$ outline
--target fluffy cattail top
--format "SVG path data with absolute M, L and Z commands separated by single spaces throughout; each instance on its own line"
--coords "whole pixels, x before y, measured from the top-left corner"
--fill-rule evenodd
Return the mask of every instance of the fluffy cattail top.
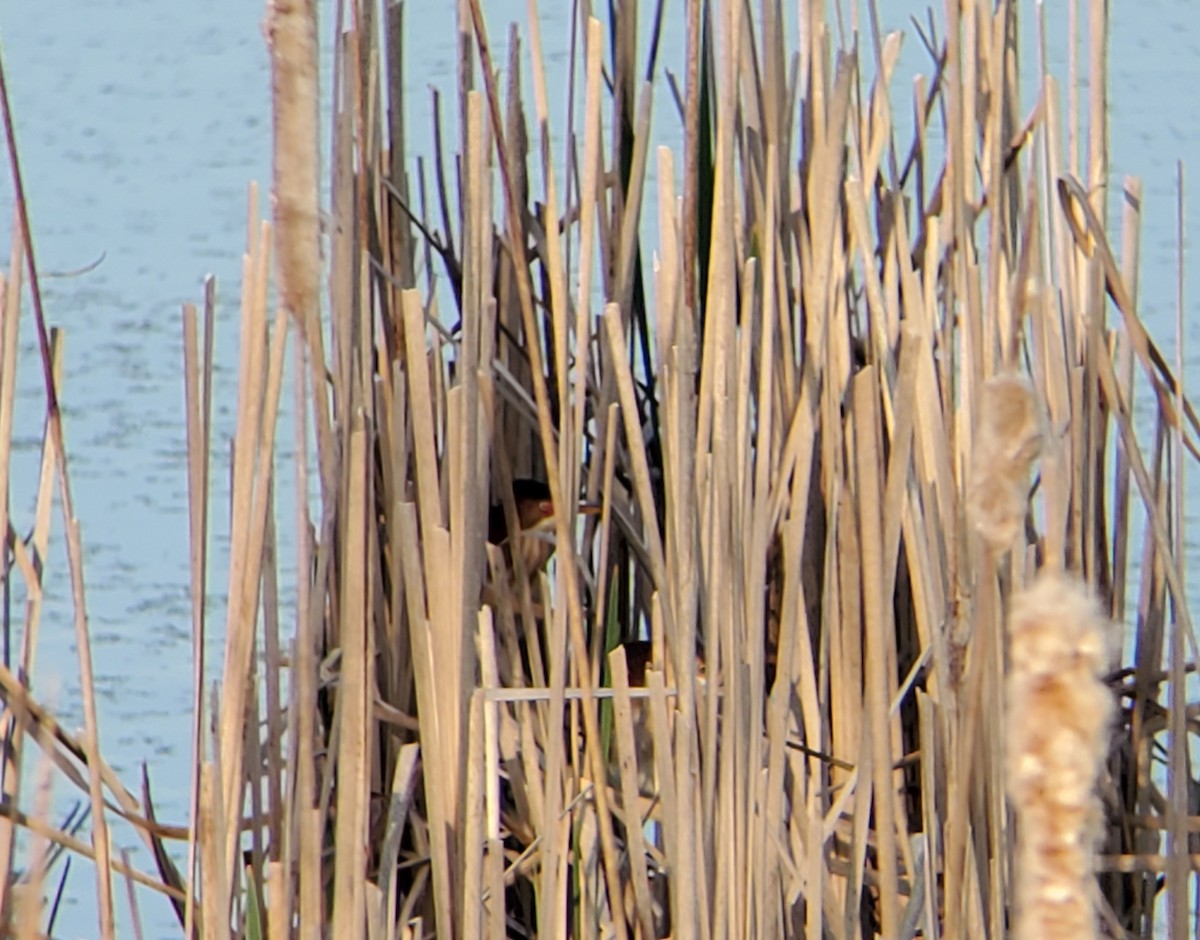
M 1101 678 L 1107 663 L 1108 625 L 1093 597 L 1081 585 L 1057 573 L 1043 574 L 1033 587 L 1016 596 L 1010 621 L 1010 669 L 1007 686 L 1008 710 L 1007 759 L 1008 788 L 1018 819 L 1015 940 L 1083 940 L 1095 937 L 1093 854 L 1102 815 L 1095 785 L 1105 758 L 1113 704 L 1111 694 Z
M 1007 374 L 994 377 L 983 388 L 979 422 L 974 439 L 974 453 L 968 507 L 973 523 L 987 546 L 996 554 L 1010 547 L 1022 528 L 1027 510 L 1030 466 L 1041 450 L 1044 436 L 1042 415 L 1031 383 L 1022 376 Z

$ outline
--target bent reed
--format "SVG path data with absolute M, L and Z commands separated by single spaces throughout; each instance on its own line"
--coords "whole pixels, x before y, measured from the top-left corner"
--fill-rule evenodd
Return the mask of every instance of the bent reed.
M 95 860 L 101 936 L 137 919 L 118 900 L 121 883 L 148 885 L 172 902 L 187 937 L 878 937 L 1135 936 L 1188 928 L 1193 869 L 1189 745 L 1197 644 L 1182 590 L 1182 462 L 1197 455 L 1197 414 L 1137 314 L 1140 183 L 1108 191 L 1105 3 L 1087 6 L 1087 67 L 1072 56 L 1068 114 L 1043 50 L 1019 50 L 1018 5 L 965 0 L 907 34 L 928 55 L 925 75 L 896 75 L 901 35 L 879 33 L 875 6 L 720 2 L 614 4 L 605 23 L 586 1 L 573 4 L 570 35 L 542 36 L 537 0 L 502 45 L 479 0 L 457 2 L 457 95 L 433 92 L 433 154 L 412 153 L 404 93 L 414 5 L 348 0 L 334 29 L 332 126 L 321 127 L 316 2 L 270 5 L 275 145 L 272 221 L 260 221 L 252 188 L 241 298 L 236 432 L 229 469 L 213 469 L 215 287 L 183 316 L 196 693 L 191 817 L 185 827 L 156 821 L 148 783 L 134 796 L 99 754 L 80 561 L 58 406 L 58 376 L 22 212 L 0 297 L 0 487 L 7 497 L 20 300 L 28 270 L 47 383 L 45 454 L 34 522 L 9 518 L 6 572 L 28 596 L 16 662 L 0 671 L 4 741 L 0 912 L 16 937 L 52 933 L 55 846 Z M 31 692 L 54 489 L 72 562 L 88 729 L 72 737 Z M 224 660 L 204 662 L 210 530 L 212 472 L 232 481 Z M 532 538 L 553 539 L 554 558 L 542 572 L 487 536 L 493 506 L 514 523 L 513 479 L 545 481 L 550 509 Z M 47 819 L 47 797 L 18 809 L 35 748 L 47 761 L 37 778 L 80 790 L 91 810 L 92 840 Z M 104 824 L 117 815 L 135 825 L 158 871 L 151 875 L 111 852 Z M 546 59 L 566 51 L 567 115 L 550 114 Z M 683 27 L 687 61 L 662 62 L 661 30 Z M 328 206 L 318 200 L 321 133 L 332 135 Z M 296 413 L 288 461 L 276 456 L 282 402 Z M 295 584 L 280 576 L 280 544 L 295 544 Z M 1143 400 L 1144 452 L 1131 422 L 1135 388 Z M 1102 222 L 1121 205 L 1120 251 Z M 653 121 L 682 146 L 651 148 Z M 1069 755 L 1048 734 L 1062 716 Z M 1018 66 L 1039 77 L 1025 101 Z M 32 835 L 18 866 L 17 831 Z M 275 501 L 285 477 L 295 505 Z

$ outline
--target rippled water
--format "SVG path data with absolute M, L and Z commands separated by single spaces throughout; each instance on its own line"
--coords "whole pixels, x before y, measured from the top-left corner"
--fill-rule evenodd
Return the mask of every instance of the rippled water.
M 220 283 L 217 455 L 231 430 L 235 323 L 248 181 L 269 182 L 269 78 L 259 4 L 233 0 L 196 4 L 132 0 L 94 0 L 88 4 L 11 0 L 0 7 L 0 35 L 16 119 L 40 267 L 48 272 L 78 268 L 104 254 L 103 264 L 86 276 L 44 280 L 47 316 L 67 331 L 65 402 L 68 446 L 84 543 L 103 750 L 132 786 L 139 762 L 148 761 L 164 818 L 185 818 L 188 783 L 191 665 L 179 307 L 184 300 L 199 300 L 202 275 L 213 272 Z M 1191 5 L 1184 0 L 1112 5 L 1111 115 L 1113 181 L 1131 172 L 1145 178 L 1142 310 L 1159 336 L 1169 332 L 1174 310 L 1174 163 L 1196 153 L 1200 115 L 1193 89 L 1200 50 Z M 65 562 L 57 519 L 36 683 L 70 726 L 82 724 Z M 421 22 L 421 43 L 410 42 L 410 131 L 417 149 L 428 154 L 428 83 L 441 85 L 453 99 L 453 5 L 443 0 L 409 0 L 410 22 Z M 23 321 L 13 522 L 21 532 L 29 526 L 43 404 L 31 320 Z M 555 115 L 562 115 L 569 4 L 543 0 L 544 38 Z M 91 870 L 75 866 L 58 934 L 92 936 L 94 929 Z M 150 936 L 176 936 L 179 931 L 164 901 L 142 892 L 140 909 Z M 501 46 L 507 21 L 525 16 L 521 0 L 488 1 L 493 39 Z M 214 500 L 213 597 L 218 602 L 224 574 L 222 502 Z M 658 139 L 676 140 L 675 117 L 664 84 L 655 100 Z M 912 69 L 930 70 L 911 36 L 896 86 L 901 101 Z M 683 39 L 677 12 L 664 40 L 663 60 L 679 66 Z M 884 2 L 884 25 L 897 28 L 924 5 Z M 0 186 L 0 219 L 12 215 L 8 182 Z M 122 935 L 131 935 L 124 898 L 117 903 Z M 115 829 L 116 844 L 135 846 L 131 832 Z M 1056 24 L 1065 23 L 1064 3 L 1049 7 Z M 1059 42 L 1051 57 L 1062 68 L 1067 58 Z M 213 636 L 209 661 L 216 662 L 220 639 Z M 1189 228 L 1195 229 L 1197 200 L 1191 200 Z
M 230 0 L 204 5 L 104 0 L 88 4 L 8 2 L 0 12 L 0 29 L 40 267 L 46 271 L 75 269 L 105 254 L 97 270 L 80 278 L 44 280 L 47 317 L 67 331 L 64 406 L 76 506 L 82 527 L 103 751 L 136 790 L 139 761 L 148 761 L 165 819 L 187 818 L 191 663 L 179 310 L 183 300 L 199 300 L 202 275 L 216 273 L 225 298 L 236 299 L 248 180 L 269 178 L 268 64 L 259 26 L 261 6 Z M 78 672 L 60 523 L 57 518 L 36 682 L 71 727 L 81 725 Z M 24 361 L 20 367 L 14 514 L 19 531 L 29 525 L 43 402 L 31 318 L 22 323 Z M 89 865 L 76 864 L 57 932 L 63 937 L 95 934 L 93 879 Z M 139 901 L 150 936 L 179 935 L 165 901 L 143 891 Z M 227 365 L 221 376 L 225 430 L 232 392 Z M 121 936 L 132 935 L 124 899 L 117 903 Z M 135 845 L 133 833 L 119 828 L 112 834 L 118 847 Z M 224 330 L 221 361 L 229 363 L 234 333 Z M 1 187 L 4 219 L 10 217 L 11 195 L 7 182 Z M 224 303 L 220 322 L 232 324 L 236 308 Z

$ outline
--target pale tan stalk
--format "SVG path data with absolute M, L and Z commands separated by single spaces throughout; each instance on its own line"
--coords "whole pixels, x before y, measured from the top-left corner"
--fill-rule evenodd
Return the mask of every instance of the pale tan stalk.
M 106 810 L 102 789 L 98 721 L 93 678 L 94 674 L 84 592 L 82 562 L 83 554 L 78 520 L 71 515 L 66 526 L 66 533 L 71 573 L 72 590 L 75 606 L 75 635 L 80 666 L 85 724 L 84 742 L 89 764 L 89 791 L 92 809 L 92 844 L 95 851 L 100 933 L 106 938 L 115 937 L 115 919 L 112 904 L 112 861 Z M 64 491 L 64 511 L 71 504 Z M 65 486 L 65 470 L 62 478 Z
M 885 935 L 895 935 L 899 929 L 898 878 L 896 863 L 894 794 L 892 784 L 892 757 L 887 705 L 891 698 L 892 684 L 888 677 L 890 665 L 886 639 L 889 629 L 895 630 L 883 607 L 881 542 L 878 515 L 868 510 L 860 514 L 867 651 L 865 710 L 870 724 L 874 797 L 874 816 L 878 843 L 882 924 Z M 854 389 L 856 444 L 859 497 L 864 507 L 878 506 L 882 499 L 882 488 L 877 474 L 881 461 L 877 446 L 878 422 L 878 378 L 870 373 L 856 381 Z
M 618 646 L 609 656 L 615 691 L 614 708 L 619 774 L 626 838 L 626 847 L 632 872 L 634 900 L 634 917 L 641 928 L 642 936 L 647 938 L 655 936 L 655 932 L 638 797 L 638 747 L 635 741 L 635 729 L 629 693 L 628 670 L 624 648 Z
M 192 614 L 193 666 L 193 703 L 191 784 L 189 799 L 189 837 L 185 880 L 191 886 L 195 882 L 197 859 L 196 855 L 200 775 L 203 758 L 204 725 L 207 556 L 207 521 L 210 426 L 213 355 L 212 348 L 214 315 L 212 278 L 206 284 L 204 346 L 201 354 L 196 308 L 191 303 L 183 306 L 184 370 L 188 474 L 190 586 Z M 184 935 L 193 936 L 195 912 L 195 890 L 189 890 L 185 910 Z
M 265 766 L 265 787 L 251 789 L 252 803 L 256 795 L 262 807 L 254 811 L 266 822 L 265 829 L 255 834 L 255 869 L 264 897 L 268 889 L 268 864 L 284 855 L 285 810 L 284 797 L 286 760 L 284 750 L 287 728 L 281 689 L 283 672 L 286 662 L 280 644 L 280 597 L 278 563 L 278 547 L 275 522 L 275 490 L 271 486 L 264 549 L 264 569 L 262 583 L 262 599 L 264 630 L 262 681 L 265 704 L 265 713 L 257 766 Z M 281 896 L 275 901 L 273 910 L 264 909 L 265 926 L 268 933 L 274 930 L 274 918 L 285 916 L 286 898 Z
M 688 0 L 686 7 L 686 92 L 684 134 L 684 184 L 682 214 L 682 272 L 684 305 L 691 312 L 698 313 L 697 292 L 697 241 L 698 181 L 700 97 L 701 23 L 703 5 L 700 0 Z
M 234 464 L 232 473 L 229 596 L 225 649 L 225 676 L 217 742 L 221 749 L 222 803 L 236 818 L 241 807 L 243 728 L 250 656 L 253 649 L 254 617 L 247 609 L 246 593 L 252 588 L 257 601 L 257 577 L 248 578 L 247 568 L 257 573 L 258 558 L 248 544 L 252 514 L 254 466 L 260 438 L 264 350 L 266 343 L 265 307 L 266 275 L 266 251 L 243 256 L 243 268 L 246 284 L 243 290 L 238 395 L 238 429 L 234 444 Z M 237 840 L 233 832 L 221 833 L 221 852 L 232 874 Z M 229 898 L 219 899 L 209 896 L 205 902 L 214 906 L 210 910 L 228 910 Z M 260 245 L 266 240 L 265 236 L 254 240 Z
M 0 331 L 0 408 L 0 501 L 0 532 L 7 532 L 9 521 L 9 497 L 13 411 L 16 382 L 23 268 L 25 260 L 21 226 L 14 207 L 8 274 L 0 284 L 3 299 L 2 324 Z M 9 871 L 6 863 L 4 871 Z
M 122 848 L 121 855 L 127 870 L 125 877 L 126 896 L 130 910 L 130 916 L 135 940 L 144 940 L 145 933 L 142 924 L 135 886 L 135 883 L 128 873 L 132 868 L 130 851 Z
M 1113 514 L 1113 598 L 1109 614 L 1121 630 L 1125 627 L 1126 577 L 1129 547 L 1128 538 L 1130 513 L 1128 460 L 1122 452 L 1118 452 L 1117 457 Z M 1142 189 L 1140 180 L 1134 177 L 1126 177 L 1124 181 L 1122 207 L 1122 277 L 1135 304 L 1138 299 Z M 1132 403 L 1134 391 L 1133 377 L 1134 359 L 1130 344 L 1122 339 L 1118 341 L 1117 364 L 1119 382 L 1126 400 Z M 1115 648 L 1123 649 L 1123 643 L 1114 643 Z
M 3 305 L 0 309 L 0 533 L 7 533 L 9 528 L 12 427 L 20 320 L 21 273 L 24 265 L 23 245 L 18 215 L 14 207 L 13 233 L 8 277 L 0 281 L 0 295 Z M 14 827 L 0 825 L 0 912 L 8 911 L 8 892 L 12 874 Z M 15 799 L 20 787 L 20 758 L 22 749 L 18 738 L 12 738 L 12 743 L 4 755 L 4 798 L 10 802 Z M 26 654 L 23 661 L 27 677 L 32 675 L 33 630 L 27 629 L 25 635 Z M 0 738 L 8 740 L 13 733 L 12 715 L 6 715 L 0 722 Z M 27 578 L 28 589 L 36 598 L 39 593 L 35 581 Z
M 218 768 L 207 760 L 201 767 L 197 838 L 200 848 L 201 897 L 205 906 L 205 915 L 202 920 L 203 940 L 223 940 L 230 937 L 228 903 L 230 889 L 228 884 L 229 870 L 224 863 L 223 848 L 224 832 L 219 827 L 225 823 L 221 804 L 221 785 Z
M 471 698 L 468 712 L 467 761 L 462 820 L 463 838 L 460 911 L 461 915 L 461 936 L 466 940 L 479 940 L 483 937 L 484 891 L 484 857 L 485 843 L 484 832 L 487 816 L 484 776 L 487 762 L 484 758 L 484 694 L 477 689 Z
M 247 488 L 239 494 L 246 511 L 242 565 L 236 572 L 240 577 L 231 581 L 231 598 L 219 732 L 223 778 L 223 800 L 228 812 L 235 818 L 240 817 L 243 791 L 243 739 L 240 728 L 248 694 L 248 670 L 251 656 L 255 655 L 255 639 L 260 577 L 274 458 L 274 439 L 289 321 L 283 310 L 277 315 L 271 340 L 269 368 L 252 386 L 262 390 L 261 428 L 257 426 L 261 410 L 251 405 L 242 414 L 243 419 L 255 423 L 246 427 L 239 426 L 239 443 L 249 450 L 257 465 L 247 464 L 240 482 Z M 229 832 L 223 852 L 231 871 L 236 847 L 235 833 Z M 264 240 L 269 231 L 264 226 Z
M 400 841 L 410 808 L 417 779 L 416 775 L 419 752 L 419 745 L 410 743 L 403 746 L 397 759 L 391 789 L 391 802 L 384 844 L 380 851 L 380 863 L 379 884 L 389 910 L 396 910 L 396 874 L 395 865 L 400 851 Z
M 1188 890 L 1191 872 L 1187 850 L 1190 842 L 1189 825 L 1189 783 L 1191 779 L 1187 757 L 1188 732 L 1186 719 L 1187 703 L 1185 687 L 1185 657 L 1183 631 L 1176 622 L 1170 630 L 1169 670 L 1170 686 L 1168 725 L 1169 756 L 1167 770 L 1167 804 L 1163 813 L 1167 836 L 1165 867 L 1166 907 L 1168 929 L 1171 936 L 1185 936 L 1189 928 L 1189 903 Z M 1091 842 L 1085 842 L 1085 848 L 1091 848 Z M 1109 712 L 1104 712 L 1100 717 L 1107 718 Z
M 368 489 L 366 458 L 366 432 L 361 412 L 355 414 L 346 469 L 347 493 L 347 523 L 341 557 L 344 588 L 340 616 L 342 653 L 337 710 L 339 725 L 338 774 L 334 886 L 331 924 L 335 936 L 349 938 L 365 936 L 364 858 L 366 853 L 367 803 L 369 798 L 368 733 L 370 690 L 366 611 L 366 508 Z
M 29 849 L 27 871 L 17 887 L 17 909 L 13 918 L 15 922 L 15 936 L 20 940 L 30 940 L 39 936 L 44 904 L 43 894 L 46 877 L 46 859 L 49 840 L 45 833 L 34 832 Z M 49 819 L 52 809 L 53 763 L 44 755 L 37 768 L 34 808 L 34 818 L 44 821 Z M 15 827 L 6 825 L 5 830 L 14 831 Z
M 543 182 L 545 191 L 542 224 L 545 234 L 546 258 L 550 280 L 549 304 L 553 323 L 556 373 L 553 377 L 560 401 L 566 401 L 568 392 L 568 356 L 570 352 L 570 330 L 567 277 L 565 268 L 563 239 L 559 230 L 560 202 L 555 181 L 546 75 L 537 0 L 527 0 L 536 120 L 538 125 Z M 559 460 L 572 471 L 564 482 L 566 492 L 576 492 L 578 488 L 578 456 L 576 452 L 578 436 L 573 428 L 561 427 Z M 583 197 L 591 202 L 594 192 Z M 590 115 L 585 115 L 585 120 L 590 128 Z M 586 335 L 585 331 L 579 331 L 577 337 Z
M 436 705 L 434 683 L 435 679 L 429 617 L 427 611 L 420 557 L 417 552 L 418 532 L 415 506 L 403 504 L 396 516 L 402 535 L 402 556 L 411 639 L 414 677 L 419 713 L 422 717 L 421 740 L 424 763 L 440 770 L 443 747 L 442 718 Z M 450 844 L 447 839 L 446 822 L 449 813 L 442 788 L 434 783 L 434 778 L 428 770 L 425 775 L 425 787 L 432 853 L 431 864 L 436 915 L 438 925 L 452 925 L 453 911 Z
M 475 637 L 479 599 L 484 580 L 486 525 L 484 521 L 489 500 L 486 484 L 487 454 L 479 380 L 486 333 L 490 336 L 494 328 L 487 320 L 490 306 L 482 288 L 492 282 L 492 259 L 488 243 L 492 230 L 482 222 L 488 217 L 484 209 L 491 201 L 491 172 L 487 166 L 488 140 L 483 121 L 483 100 L 474 95 L 468 107 L 472 122 L 467 139 L 468 204 L 470 240 L 464 235 L 464 246 L 470 246 L 467 268 L 479 281 L 475 291 L 467 291 L 456 386 L 447 392 L 448 411 L 446 424 L 449 458 L 443 457 L 443 478 L 448 486 L 452 583 L 446 589 L 453 599 L 434 655 L 440 657 L 439 704 L 451 719 L 452 736 L 443 740 L 446 769 L 454 768 L 447 780 L 453 807 L 453 826 L 463 864 L 483 851 L 481 834 L 477 845 L 468 845 L 468 810 L 465 804 L 468 768 L 471 696 L 477 669 Z M 432 594 L 440 591 L 436 570 L 427 568 L 427 590 Z M 459 918 L 466 916 L 462 898 L 458 902 Z M 455 887 L 462 887 L 461 874 Z
M 1185 835 L 1190 807 L 1191 772 L 1188 765 L 1187 694 L 1185 687 L 1185 642 L 1176 617 L 1170 640 L 1170 702 L 1168 723 L 1170 754 L 1167 770 L 1168 806 L 1165 813 L 1168 830 L 1167 906 L 1171 933 L 1176 936 L 1185 936 L 1189 926 L 1188 887 L 1191 873 L 1187 858 L 1190 835 Z M 1181 160 L 1177 165 L 1176 213 L 1176 285 L 1175 360 L 1177 381 L 1174 405 L 1178 415 L 1184 412 L 1185 355 L 1184 180 Z M 1174 541 L 1172 559 L 1181 569 L 1186 570 L 1187 559 L 1184 501 L 1186 490 L 1186 470 L 1183 460 L 1184 427 L 1178 425 L 1171 437 L 1171 456 L 1174 466 L 1174 492 L 1171 506 Z M 1097 17 L 1100 31 L 1104 29 L 1104 11 L 1093 4 L 1093 40 L 1096 41 Z M 1172 606 L 1185 606 L 1186 599 L 1177 597 Z
M 289 937 L 290 917 L 290 893 L 286 888 L 287 874 L 282 862 L 272 861 L 267 865 L 267 895 L 270 913 L 268 937 L 272 940 L 285 940 Z
M 575 353 L 577 358 L 574 391 L 574 428 L 578 431 L 584 427 L 588 371 L 591 367 L 591 344 L 578 341 L 590 333 L 592 320 L 591 312 L 593 268 L 595 253 L 597 202 L 600 197 L 599 183 L 604 170 L 601 153 L 601 23 L 593 17 L 586 22 L 585 96 L 583 114 L 584 129 L 583 138 L 582 177 L 579 193 L 579 233 L 578 288 L 575 298 L 576 314 L 574 330 L 577 339 Z M 590 500 L 596 494 L 596 481 L 594 476 L 587 481 L 587 492 Z M 574 459 L 582 461 L 581 443 Z M 595 473 L 597 466 L 594 462 L 590 470 Z M 600 428 L 606 420 L 601 415 Z
M 299 802 L 295 812 L 298 818 L 300 853 L 298 882 L 300 887 L 299 904 L 298 908 L 300 935 L 308 940 L 315 940 L 322 936 L 322 929 L 325 922 L 322 900 L 322 833 L 325 820 L 320 807 L 310 807 L 306 801 Z

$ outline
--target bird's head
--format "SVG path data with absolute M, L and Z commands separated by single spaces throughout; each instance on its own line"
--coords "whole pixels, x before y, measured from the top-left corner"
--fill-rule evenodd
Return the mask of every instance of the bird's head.
M 513 496 L 519 522 L 522 531 L 545 528 L 553 525 L 554 513 L 554 506 L 548 485 L 541 481 L 521 478 L 513 481 Z
M 521 533 L 533 535 L 545 533 L 544 537 L 549 538 L 554 526 L 555 509 L 549 486 L 542 481 L 526 478 L 518 478 L 513 481 L 513 498 Z M 508 532 L 507 522 L 502 505 L 492 506 L 489 522 L 489 540 L 494 544 L 501 544 L 507 540 Z M 575 511 L 581 515 L 593 515 L 599 513 L 600 506 L 581 502 Z

